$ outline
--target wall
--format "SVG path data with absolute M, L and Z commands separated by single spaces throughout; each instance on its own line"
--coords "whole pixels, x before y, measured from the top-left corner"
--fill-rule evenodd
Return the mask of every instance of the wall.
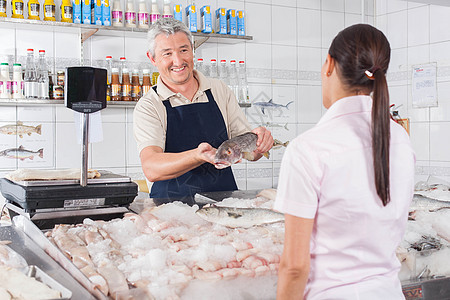
M 251 0 L 241 1 L 223 0 L 209 1 L 201 0 L 195 2 L 200 7 L 208 3 L 212 8 L 225 7 L 245 10 L 247 34 L 253 36 L 253 41 L 222 43 L 210 41 L 202 45 L 196 52 L 196 58 L 202 57 L 208 62 L 211 58 L 245 60 L 247 65 L 250 98 L 253 103 L 271 101 L 284 106 L 277 109 L 262 111 L 257 105 L 244 109 L 253 126 L 266 125 L 271 129 L 275 138 L 284 143 L 313 126 L 324 113 L 321 102 L 320 69 L 332 39 L 340 30 L 350 25 L 361 22 L 361 0 Z M 77 65 L 82 52 L 87 64 L 99 65 L 106 55 L 112 55 L 114 60 L 123 55 L 136 66 L 149 66 L 145 53 L 146 47 L 145 34 L 136 34 L 118 37 L 93 35 L 81 50 L 79 44 L 79 31 L 73 30 L 62 32 L 44 32 L 37 30 L 6 28 L 0 25 L 0 37 L 11 42 L 0 44 L 0 60 L 7 60 L 11 63 L 16 60 L 24 62 L 27 48 L 46 49 L 53 72 L 67 65 Z M 18 167 L 38 166 L 45 168 L 60 168 L 79 167 L 81 154 L 76 140 L 73 113 L 62 106 L 45 106 L 9 107 L 1 106 L 0 126 L 18 120 L 35 125 L 43 123 L 51 140 L 44 155 L 45 163 L 35 157 L 34 162 L 9 160 L 0 156 L 0 172 L 4 174 Z M 91 167 L 128 175 L 135 179 L 142 178 L 138 156 L 132 133 L 132 108 L 109 108 L 102 112 L 104 141 L 91 145 Z M 284 151 L 284 147 L 271 151 L 271 159 L 262 158 L 259 162 L 246 162 L 233 166 L 240 189 L 253 189 L 276 187 L 281 159 Z M 374 0 L 365 0 L 366 22 L 373 24 Z M 23 138 L 15 137 L 16 146 L 22 145 L 27 138 L 37 144 L 43 137 L 33 134 Z M 0 145 L 11 137 L 0 135 Z M 176 1 L 185 7 L 187 1 Z
M 391 43 L 392 52 L 391 61 L 388 77 L 388 82 L 390 90 L 391 102 L 402 106 L 399 110 L 400 116 L 410 118 L 411 124 L 411 140 L 416 153 L 417 162 L 416 167 L 416 180 L 427 180 L 429 175 L 438 177 L 450 181 L 450 141 L 448 137 L 450 125 L 450 33 L 448 29 L 450 25 L 450 7 L 424 4 L 413 2 L 394 0 L 376 0 L 376 26 L 386 34 Z M 411 83 L 412 75 L 412 66 L 429 63 L 437 63 L 437 88 L 438 106 L 429 108 L 413 108 L 412 103 Z

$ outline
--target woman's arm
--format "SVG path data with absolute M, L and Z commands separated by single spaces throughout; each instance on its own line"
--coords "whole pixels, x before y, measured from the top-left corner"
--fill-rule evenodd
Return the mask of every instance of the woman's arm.
M 277 291 L 277 300 L 288 299 L 303 299 L 304 292 L 309 273 L 310 261 L 310 239 L 314 223 L 314 219 L 299 218 L 291 215 L 285 214 L 285 237 L 284 248 L 280 263 L 279 269 Z

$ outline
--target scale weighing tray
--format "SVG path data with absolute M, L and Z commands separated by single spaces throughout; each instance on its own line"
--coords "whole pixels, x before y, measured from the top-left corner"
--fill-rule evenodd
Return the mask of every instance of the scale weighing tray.
M 0 180 L 0 188 L 3 195 L 7 201 L 21 207 L 27 212 L 34 212 L 39 209 L 69 208 L 117 206 L 125 206 L 132 202 L 138 193 L 138 185 L 128 177 L 110 173 L 104 173 L 100 178 L 90 179 L 87 186 L 83 187 L 78 184 L 79 180 L 52 180 L 30 181 L 22 181 L 14 182 L 2 177 Z

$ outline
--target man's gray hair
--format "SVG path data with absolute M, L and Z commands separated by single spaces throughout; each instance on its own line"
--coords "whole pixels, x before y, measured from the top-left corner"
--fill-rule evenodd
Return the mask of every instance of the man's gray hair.
M 155 54 L 155 40 L 158 35 L 163 34 L 167 36 L 174 34 L 178 32 L 182 32 L 186 34 L 192 47 L 192 35 L 191 33 L 185 24 L 173 18 L 160 18 L 153 24 L 151 26 L 148 31 L 147 37 L 148 41 L 148 48 L 150 53 L 154 58 Z

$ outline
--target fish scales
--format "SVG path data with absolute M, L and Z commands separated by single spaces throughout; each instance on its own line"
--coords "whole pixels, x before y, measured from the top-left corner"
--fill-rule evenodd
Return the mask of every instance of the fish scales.
M 244 153 L 248 153 L 252 152 L 257 148 L 256 143 L 258 138 L 256 134 L 251 132 L 248 132 L 230 139 L 222 143 L 217 150 L 215 157 L 215 162 L 228 166 L 238 161 L 243 158 Z
M 257 208 L 237 208 L 231 207 L 211 206 L 209 207 L 204 207 L 196 211 L 196 214 L 205 220 L 222 225 L 227 227 L 234 228 L 240 227 L 245 228 L 249 228 L 255 226 L 280 222 L 284 221 L 284 215 L 269 209 Z

